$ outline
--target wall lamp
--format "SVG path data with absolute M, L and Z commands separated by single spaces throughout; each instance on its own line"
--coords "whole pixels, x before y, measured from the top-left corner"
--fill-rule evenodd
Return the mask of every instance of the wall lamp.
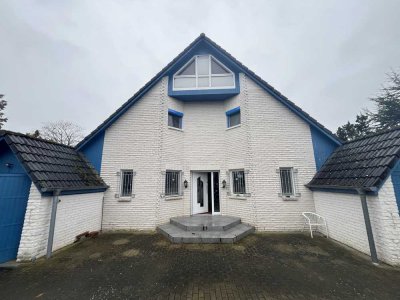
M 5 163 L 5 166 L 8 168 L 12 168 L 13 166 L 13 164 L 11 163 Z
M 226 180 L 223 180 L 222 183 L 222 188 L 226 188 Z
M 187 188 L 188 186 L 188 182 L 185 178 L 184 183 L 184 187 Z

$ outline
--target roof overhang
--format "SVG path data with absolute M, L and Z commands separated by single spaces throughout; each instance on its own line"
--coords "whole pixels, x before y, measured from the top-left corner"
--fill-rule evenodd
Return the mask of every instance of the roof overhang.
M 134 95 L 129 99 L 116 111 L 78 144 L 75 149 L 80 150 L 98 134 L 104 131 L 133 105 L 139 100 L 157 83 L 165 76 L 169 75 L 176 70 L 192 57 L 193 53 L 196 53 L 196 49 L 208 49 L 221 60 L 231 69 L 236 73 L 244 73 L 262 88 L 307 123 L 318 131 L 325 135 L 331 140 L 338 145 L 343 144 L 335 135 L 296 105 L 280 93 L 265 81 L 237 60 L 230 54 L 210 39 L 203 34 L 202 34 L 196 39 L 183 51 Z

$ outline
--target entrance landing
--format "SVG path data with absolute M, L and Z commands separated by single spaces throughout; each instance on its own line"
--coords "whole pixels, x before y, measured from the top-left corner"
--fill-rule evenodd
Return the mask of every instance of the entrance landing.
M 189 216 L 175 217 L 170 219 L 170 223 L 162 225 L 157 228 L 158 231 L 169 239 L 172 243 L 232 243 L 236 242 L 255 231 L 254 227 L 247 224 L 241 223 L 241 219 L 237 217 L 225 216 L 199 215 Z

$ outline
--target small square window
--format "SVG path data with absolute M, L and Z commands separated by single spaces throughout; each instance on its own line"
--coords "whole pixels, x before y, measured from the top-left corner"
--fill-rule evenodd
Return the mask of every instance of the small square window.
M 173 196 L 180 195 L 181 185 L 180 183 L 181 173 L 180 171 L 166 171 L 165 184 L 165 195 L 168 196 Z
M 231 171 L 232 189 L 232 193 L 235 194 L 246 194 L 246 187 L 245 174 L 244 170 L 233 170 L 235 171 Z
M 295 195 L 295 189 L 293 175 L 293 168 L 280 168 L 279 170 L 280 176 L 281 188 L 281 192 L 282 196 L 291 196 Z
M 226 112 L 227 120 L 227 126 L 228 128 L 236 126 L 241 124 L 241 120 L 240 107 L 237 107 Z
M 121 197 L 128 197 L 132 196 L 133 186 L 133 170 L 122 170 L 121 173 L 121 184 L 120 193 Z
M 173 110 L 169 110 L 168 113 L 168 126 L 171 127 L 182 129 L 182 125 L 183 113 L 178 112 Z

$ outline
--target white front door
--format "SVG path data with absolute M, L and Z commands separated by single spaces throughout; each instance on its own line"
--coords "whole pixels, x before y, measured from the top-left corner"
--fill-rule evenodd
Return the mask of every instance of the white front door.
M 192 195 L 193 207 L 193 214 L 207 213 L 208 211 L 208 178 L 207 173 L 197 173 L 193 172 L 192 183 L 192 189 L 193 197 Z

